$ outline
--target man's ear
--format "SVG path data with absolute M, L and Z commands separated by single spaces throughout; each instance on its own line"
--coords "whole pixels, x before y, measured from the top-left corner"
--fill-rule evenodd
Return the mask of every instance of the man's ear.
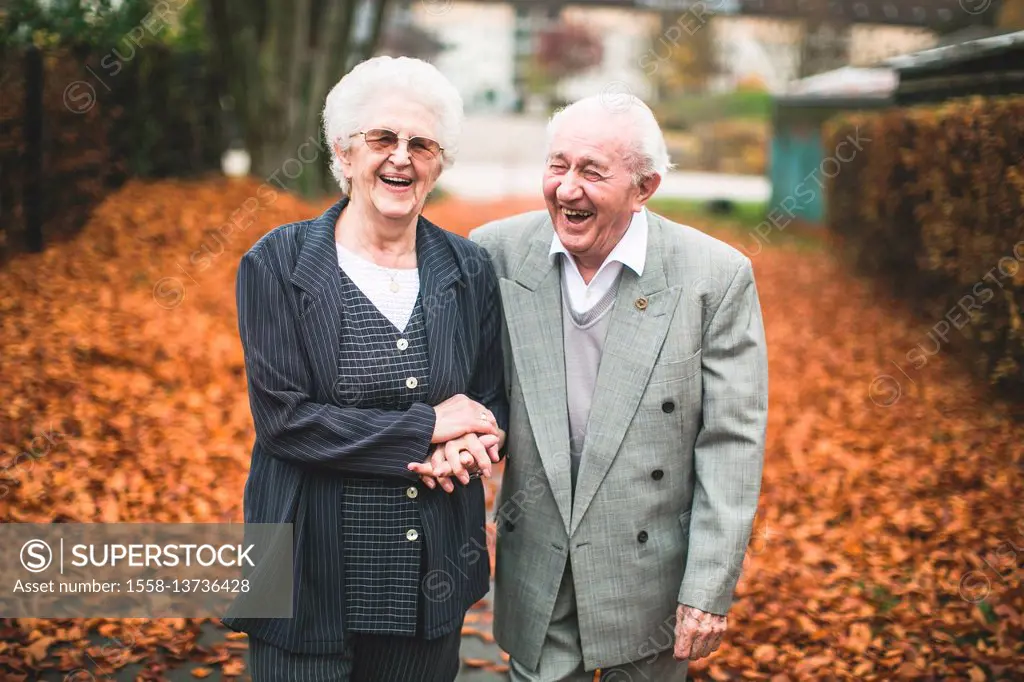
M 637 187 L 637 191 L 632 209 L 633 212 L 638 212 L 654 194 L 660 185 L 662 179 L 660 174 L 655 173 L 648 176 L 641 181 Z

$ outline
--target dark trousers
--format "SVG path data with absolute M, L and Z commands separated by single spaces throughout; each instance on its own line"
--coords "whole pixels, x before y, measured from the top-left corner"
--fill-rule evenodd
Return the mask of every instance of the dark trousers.
M 461 626 L 451 633 L 429 641 L 418 637 L 354 633 L 348 636 L 349 642 L 344 653 L 332 655 L 297 654 L 271 645 L 250 637 L 250 671 L 253 682 L 375 682 L 452 682 L 458 673 L 460 664 L 459 651 L 461 639 Z

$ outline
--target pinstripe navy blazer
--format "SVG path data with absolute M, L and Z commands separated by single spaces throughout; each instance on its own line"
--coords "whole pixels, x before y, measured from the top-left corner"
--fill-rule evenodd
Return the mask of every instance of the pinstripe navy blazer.
M 260 239 L 240 260 L 236 289 L 239 325 L 256 436 L 244 498 L 245 523 L 293 523 L 293 619 L 223 619 L 227 626 L 293 652 L 315 654 L 343 652 L 345 603 L 344 568 L 340 506 L 346 476 L 373 476 L 417 483 L 407 464 L 427 459 L 435 421 L 433 406 L 461 392 L 489 407 L 502 429 L 508 429 L 508 405 L 504 385 L 499 288 L 489 257 L 478 245 L 418 218 L 416 247 L 430 363 L 428 398 L 404 411 L 346 407 L 345 398 L 359 388 L 338 384 L 338 359 L 341 310 L 341 283 L 334 236 L 335 223 L 348 200 L 341 200 L 318 218 L 279 226 Z M 429 639 L 447 633 L 460 624 L 466 610 L 489 590 L 490 564 L 486 546 L 483 485 L 478 478 L 451 494 L 419 487 L 426 557 L 421 633 Z

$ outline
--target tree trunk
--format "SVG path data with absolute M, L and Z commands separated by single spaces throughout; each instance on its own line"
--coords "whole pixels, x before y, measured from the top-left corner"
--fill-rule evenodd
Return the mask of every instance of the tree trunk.
M 364 0 L 371 15 L 371 35 L 358 41 L 356 15 L 358 0 L 210 0 L 208 19 L 223 88 L 222 100 L 236 139 L 243 142 L 252 156 L 253 173 L 271 183 L 309 195 L 338 191 L 328 171 L 330 149 L 322 139 L 320 115 L 327 92 L 356 61 L 371 56 L 379 38 L 388 0 Z

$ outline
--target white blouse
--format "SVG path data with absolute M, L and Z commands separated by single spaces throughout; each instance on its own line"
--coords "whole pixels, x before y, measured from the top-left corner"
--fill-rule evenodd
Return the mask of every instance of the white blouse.
M 400 331 L 404 331 L 409 321 L 419 293 L 419 274 L 417 268 L 399 269 L 383 267 L 344 247 L 336 242 L 339 265 L 346 274 L 384 316 Z

